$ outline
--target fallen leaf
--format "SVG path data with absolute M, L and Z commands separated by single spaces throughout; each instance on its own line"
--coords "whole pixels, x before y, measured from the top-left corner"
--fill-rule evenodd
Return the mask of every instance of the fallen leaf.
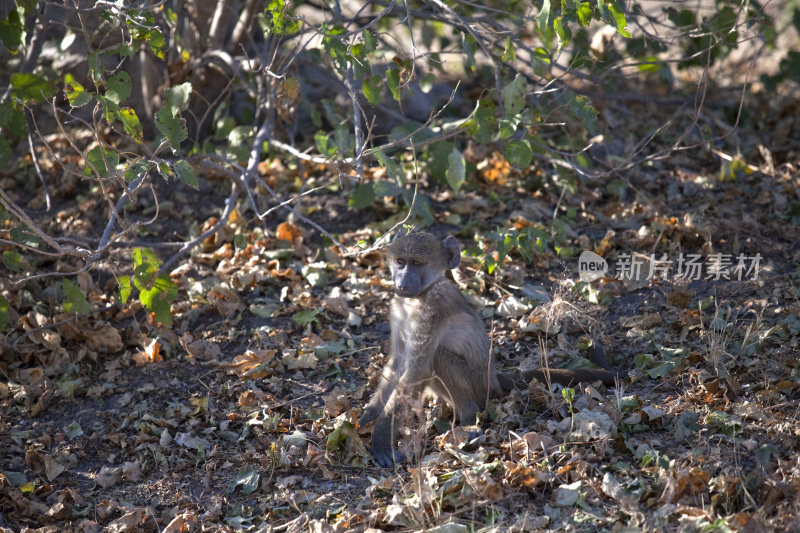
M 297 353 L 292 351 L 288 351 L 284 355 L 282 359 L 283 364 L 290 370 L 305 369 L 315 369 L 318 361 L 314 353 L 310 352 L 301 352 Z
M 286 221 L 278 225 L 276 233 L 276 236 L 278 239 L 287 241 L 293 244 L 295 243 L 296 239 L 302 239 L 302 233 L 297 226 L 294 225 L 290 222 Z
M 333 418 L 346 411 L 350 408 L 349 393 L 341 387 L 336 387 L 328 394 L 323 396 L 322 398 L 325 404 L 325 408 L 329 416 Z
M 197 340 L 183 345 L 189 356 L 201 361 L 217 360 L 222 354 L 221 350 L 217 344 L 209 341 L 201 340 Z
M 570 484 L 564 484 L 557 488 L 554 493 L 553 504 L 562 507 L 571 507 L 576 503 L 580 495 L 579 490 L 584 482 L 580 480 Z
M 160 353 L 161 345 L 157 339 L 148 339 L 145 343 L 144 350 L 133 355 L 133 359 L 137 366 L 143 366 L 152 363 L 156 363 L 162 361 L 162 358 Z
M 175 437 L 174 442 L 184 447 L 199 450 L 201 447 L 205 450 L 210 450 L 211 448 L 209 441 L 205 439 L 193 436 L 188 433 L 177 433 Z
M 248 350 L 243 354 L 236 356 L 233 361 L 222 366 L 228 369 L 228 373 L 235 374 L 252 379 L 258 379 L 266 377 L 272 373 L 272 369 L 269 364 L 274 358 L 276 354 L 276 350 L 256 349 L 252 350 Z
M 48 480 L 52 481 L 62 473 L 68 469 L 50 456 L 46 454 L 42 454 L 42 462 L 43 460 L 45 474 Z
M 95 480 L 99 485 L 105 489 L 112 487 L 121 481 L 123 472 L 121 467 L 113 467 L 103 466 L 98 474 L 95 475 Z
M 124 462 L 122 468 L 122 475 L 126 480 L 135 482 L 141 480 L 142 476 L 142 473 L 138 463 L 136 462 Z
M 91 350 L 103 353 L 111 353 L 120 351 L 124 348 L 121 336 L 118 330 L 109 324 L 105 324 L 96 330 L 89 330 L 84 333 L 86 347 Z
M 200 530 L 200 523 L 196 514 L 190 511 L 186 511 L 174 517 L 160 533 L 186 533 Z

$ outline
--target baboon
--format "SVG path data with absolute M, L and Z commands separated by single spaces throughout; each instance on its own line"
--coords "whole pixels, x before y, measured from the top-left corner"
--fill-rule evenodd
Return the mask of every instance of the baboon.
M 544 379 L 544 371 L 538 370 L 509 376 L 497 373 L 490 351 L 490 342 L 481 319 L 454 284 L 444 276 L 445 270 L 456 268 L 460 261 L 460 249 L 454 236 L 440 240 L 429 233 L 419 232 L 396 236 L 389 247 L 388 260 L 394 286 L 395 295 L 391 302 L 390 321 L 391 331 L 389 360 L 383 372 L 380 384 L 365 408 L 359 422 L 361 426 L 374 421 L 371 451 L 377 464 L 386 468 L 403 461 L 403 455 L 395 449 L 395 417 L 403 395 L 414 398 L 427 387 L 450 404 L 461 424 L 474 424 L 478 413 L 490 397 L 500 396 L 516 385 L 526 385 L 531 378 Z M 578 370 L 553 369 L 549 371 L 551 381 L 567 384 L 574 382 L 601 380 L 606 383 L 614 383 L 614 373 L 609 370 L 594 369 Z

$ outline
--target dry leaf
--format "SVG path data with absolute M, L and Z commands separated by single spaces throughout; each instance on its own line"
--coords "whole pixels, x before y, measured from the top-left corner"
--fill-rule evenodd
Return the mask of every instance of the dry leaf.
M 318 361 L 313 352 L 302 352 L 296 353 L 291 351 L 286 353 L 285 353 L 282 359 L 283 364 L 290 370 L 305 369 L 315 369 Z
M 45 474 L 48 480 L 52 481 L 62 473 L 68 469 L 59 463 L 49 455 L 43 453 L 42 458 L 42 462 L 43 460 Z
M 174 517 L 169 523 L 160 533 L 186 533 L 200 530 L 200 524 L 197 516 L 194 512 L 186 511 Z
M 85 339 L 86 347 L 91 350 L 103 353 L 111 353 L 120 351 L 124 348 L 121 336 L 118 330 L 109 324 L 105 324 L 96 330 L 90 330 L 85 333 Z
M 136 462 L 124 462 L 122 468 L 122 475 L 126 480 L 135 482 L 141 480 L 142 474 L 139 464 Z
M 279 224 L 277 230 L 276 235 L 278 239 L 287 241 L 293 244 L 296 242 L 296 239 L 302 239 L 302 234 L 300 230 L 296 226 L 291 223 L 287 221 Z
M 189 355 L 189 356 L 201 361 L 217 360 L 222 354 L 221 350 L 217 344 L 209 341 L 199 340 L 183 345 Z
M 162 358 L 160 353 L 161 345 L 157 339 L 148 339 L 145 343 L 144 350 L 133 355 L 133 359 L 137 366 L 143 366 L 150 363 L 156 363 L 162 361 Z
M 256 350 L 248 350 L 243 354 L 236 356 L 233 361 L 224 365 L 230 374 L 238 374 L 243 377 L 254 379 L 264 378 L 272 373 L 272 369 L 268 364 L 275 358 L 276 350 L 254 349 Z
M 105 489 L 112 487 L 121 481 L 123 472 L 121 467 L 113 467 L 103 466 L 98 474 L 95 475 L 95 480 L 99 485 Z

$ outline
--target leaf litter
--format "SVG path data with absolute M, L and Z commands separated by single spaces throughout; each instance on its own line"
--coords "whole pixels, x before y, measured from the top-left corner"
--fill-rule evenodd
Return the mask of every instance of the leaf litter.
M 482 239 L 485 253 L 498 261 L 497 277 L 467 276 L 459 282 L 482 304 L 500 366 L 508 368 L 547 360 L 552 367 L 579 362 L 581 337 L 598 336 L 624 381 L 615 387 L 576 386 L 573 398 L 538 383 L 491 402 L 477 433 L 454 425 L 446 404 L 429 402 L 416 410 L 417 421 L 402 433 L 400 447 L 412 462 L 396 470 L 375 468 L 368 454 L 370 430 L 355 423 L 384 363 L 389 291 L 386 267 L 378 254 L 346 259 L 292 222 L 281 222 L 274 238 L 248 229 L 241 214 L 170 275 L 184 293 L 173 304 L 173 328 L 162 327 L 133 302 L 47 328 L 83 308 L 76 295 L 68 312 L 49 315 L 26 304 L 22 294 L 9 294 L 21 340 L 13 351 L 2 347 L 0 505 L 8 527 L 32 530 L 118 531 L 275 530 L 296 531 L 419 530 L 433 532 L 693 528 L 790 528 L 796 516 L 800 476 L 796 463 L 800 383 L 796 370 L 800 317 L 796 284 L 798 227 L 774 211 L 771 200 L 800 189 L 799 179 L 756 174 L 721 182 L 710 181 L 711 170 L 689 159 L 627 176 L 623 183 L 579 183 L 569 195 L 545 186 L 529 199 L 513 194 L 521 178 L 496 151 L 479 158 L 477 190 L 435 191 L 444 217 L 474 218 L 519 232 L 537 228 L 538 221 L 577 213 L 556 243 L 530 258 L 512 247 L 501 260 L 496 240 Z M 692 250 L 710 257 L 719 250 L 761 253 L 764 268 L 757 279 L 741 282 L 607 276 L 581 287 L 561 251 L 590 247 L 610 262 L 633 250 Z M 352 244 L 376 236 L 377 215 L 357 210 L 340 238 Z M 93 306 L 111 301 L 90 275 L 75 280 Z M 467 254 L 464 262 L 474 272 L 487 267 Z M 639 193 L 623 203 L 618 195 L 632 187 Z M 743 212 L 742 195 L 753 198 L 756 206 Z M 502 202 L 485 202 L 491 191 L 502 192 Z M 246 247 L 232 244 L 243 233 Z M 202 227 L 215 223 L 208 212 Z

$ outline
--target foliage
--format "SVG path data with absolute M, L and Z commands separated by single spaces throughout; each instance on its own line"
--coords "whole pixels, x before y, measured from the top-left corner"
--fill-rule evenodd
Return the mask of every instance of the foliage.
M 304 527 L 427 529 L 531 528 L 500 506 L 476 515 L 486 501 L 539 505 L 536 528 L 589 524 L 593 528 L 684 526 L 711 529 L 746 523 L 753 506 L 774 521 L 797 483 L 783 436 L 766 430 L 789 422 L 780 407 L 796 400 L 798 387 L 791 371 L 798 330 L 795 257 L 785 250 L 800 222 L 796 183 L 799 8 L 793 3 L 720 0 L 685 4 L 609 1 L 409 2 L 315 3 L 268 1 L 41 3 L 19 0 L 0 11 L 0 373 L 1 431 L 12 429 L 0 477 L 0 506 L 30 525 L 39 517 L 58 525 L 90 517 L 133 529 L 191 529 L 190 506 L 213 526 L 252 530 L 267 521 Z M 475 276 L 457 279 L 481 307 L 500 363 L 534 358 L 537 335 L 564 360 L 585 320 L 563 309 L 590 308 L 616 335 L 615 352 L 636 391 L 610 401 L 602 392 L 572 388 L 550 398 L 548 421 L 527 411 L 541 407 L 537 387 L 492 401 L 486 421 L 492 429 L 471 442 L 437 408 L 423 412 L 423 431 L 442 429 L 417 480 L 405 473 L 361 475 L 369 463 L 364 430 L 355 425 L 369 356 L 385 336 L 383 266 L 374 252 L 402 224 L 455 232 L 466 249 L 463 269 Z M 698 297 L 673 279 L 641 285 L 611 278 L 573 282 L 573 258 L 589 248 L 610 259 L 632 251 L 753 252 L 755 238 L 769 250 L 770 271 L 786 276 L 736 303 L 771 311 L 746 323 L 710 310 L 717 286 L 704 279 Z M 161 513 L 91 505 L 123 481 L 148 493 L 145 477 L 169 471 L 160 489 L 175 497 Z M 324 499 L 321 480 L 371 498 L 372 508 Z M 714 449 L 743 455 L 735 466 L 694 461 L 711 436 Z M 87 499 L 58 475 L 97 481 Z M 610 509 L 640 509 L 646 526 Z M 152 501 L 152 495 L 126 494 L 123 501 Z M 423 448 L 434 441 L 427 435 L 408 436 Z M 741 473 L 737 465 L 753 463 L 761 470 Z M 558 282 L 572 289 L 551 299 Z M 202 463 L 209 478 L 191 477 Z M 790 471 L 778 484 L 767 475 Z

